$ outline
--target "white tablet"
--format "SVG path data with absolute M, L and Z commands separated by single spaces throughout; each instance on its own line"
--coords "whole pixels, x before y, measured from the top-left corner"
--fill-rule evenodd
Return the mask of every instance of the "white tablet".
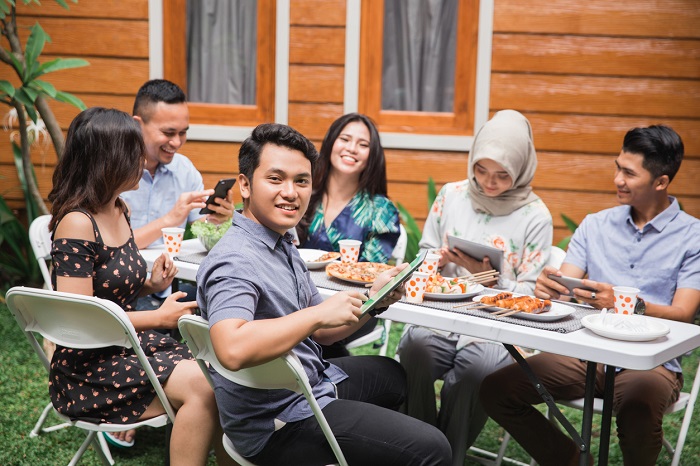
M 501 273 L 503 258 L 503 251 L 497 248 L 485 245 L 450 235 L 448 235 L 448 245 L 450 249 L 457 249 L 477 260 L 483 260 L 484 257 L 489 257 L 492 267 Z

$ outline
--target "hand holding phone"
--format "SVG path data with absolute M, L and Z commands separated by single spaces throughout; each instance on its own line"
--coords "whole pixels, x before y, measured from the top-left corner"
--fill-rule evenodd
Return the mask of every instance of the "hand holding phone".
M 569 295 L 573 295 L 573 289 L 577 288 L 593 292 L 598 290 L 589 286 L 584 286 L 582 279 L 565 276 L 558 276 L 554 274 L 548 274 L 548 278 L 555 281 L 564 286 L 569 290 Z
M 236 178 L 229 178 L 227 179 L 221 179 L 217 184 L 214 189 L 215 190 L 214 194 L 210 195 L 206 202 L 207 206 L 199 210 L 200 215 L 214 213 L 214 211 L 208 208 L 208 204 L 215 204 L 215 198 L 226 199 L 228 191 L 232 188 L 236 181 Z

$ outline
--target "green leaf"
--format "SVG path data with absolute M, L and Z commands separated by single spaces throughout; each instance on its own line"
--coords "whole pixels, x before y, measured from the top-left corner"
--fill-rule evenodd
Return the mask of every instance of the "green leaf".
M 11 9 L 9 4 L 7 4 L 4 0 L 0 0 L 0 19 L 4 19 L 6 15 L 10 13 Z
M 88 66 L 89 62 L 83 59 L 72 58 L 68 59 L 57 58 L 39 66 L 30 78 L 34 79 L 44 74 L 61 70 Z
M 4 80 L 0 80 L 0 91 L 1 91 L 6 94 L 11 98 L 13 98 L 15 94 L 15 89 L 9 81 Z M 1 3 L 4 0 L 0 0 Z
M 24 75 L 24 66 L 15 55 L 11 51 L 7 50 L 6 50 L 15 69 L 20 75 Z
M 82 111 L 87 108 L 85 104 L 80 99 L 73 95 L 67 92 L 57 91 L 55 97 L 56 100 L 70 104 L 76 107 Z
M 30 223 L 35 219 L 39 211 L 34 198 L 30 195 L 27 181 L 23 167 L 24 166 L 22 156 L 21 148 L 14 141 L 12 144 L 15 166 L 20 184 L 24 194 L 27 211 L 27 217 Z M 33 167 L 31 167 L 30 172 L 36 184 L 36 177 L 34 173 Z
M 43 50 L 46 41 L 48 36 L 37 21 L 32 27 L 31 32 L 26 44 L 25 51 L 26 72 L 24 77 L 26 82 L 28 81 L 34 69 L 38 66 L 37 59 Z
M 429 176 L 427 188 L 428 186 L 428 210 L 429 208 L 429 211 L 433 204 L 435 199 L 437 196 L 437 192 L 435 183 L 432 177 L 430 177 Z
M 397 203 L 397 207 L 399 211 L 400 217 L 407 233 L 407 245 L 405 257 L 408 261 L 415 257 L 419 250 L 419 243 L 422 236 L 422 232 L 412 215 L 409 212 L 402 204 Z
M 574 233 L 578 227 L 578 224 L 574 222 L 574 221 L 564 214 L 560 214 L 568 230 Z
M 31 82 L 31 86 L 53 98 L 55 98 L 58 91 L 56 89 L 51 83 L 45 81 L 39 80 L 35 80 Z
M 56 0 L 57 3 L 62 7 L 67 10 L 69 9 L 69 7 L 64 0 Z M 75 4 L 77 1 L 77 0 L 73 0 Z
M 563 250 L 565 250 L 567 249 L 572 237 L 573 236 L 569 235 L 561 240 L 560 242 L 556 244 L 556 246 Z
M 35 124 L 37 121 L 37 115 L 34 106 L 34 102 L 39 93 L 31 89 L 24 87 L 18 89 L 15 95 L 16 99 L 23 104 L 26 110 L 27 114 L 32 120 Z

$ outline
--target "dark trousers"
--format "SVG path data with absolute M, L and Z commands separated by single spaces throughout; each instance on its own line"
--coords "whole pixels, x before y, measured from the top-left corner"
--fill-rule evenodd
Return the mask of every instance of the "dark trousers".
M 544 402 L 519 365 L 513 364 L 490 375 L 482 382 L 480 396 L 483 405 L 489 415 L 509 432 L 518 443 L 542 466 L 558 466 L 578 463 L 578 449 L 571 438 L 531 405 Z M 665 409 L 678 398 L 683 382 L 683 377 L 660 366 L 649 371 L 624 370 L 616 374 L 613 401 L 613 411 L 616 415 L 619 442 L 625 465 L 643 466 L 655 464 L 662 445 L 662 420 Z M 528 358 L 527 362 L 554 399 L 567 400 L 582 398 L 585 393 L 585 378 L 587 363 L 577 359 L 551 354 L 543 353 Z M 596 378 L 595 396 L 602 397 L 604 386 L 604 366 L 599 363 Z
M 322 349 L 323 358 L 327 360 L 335 358 L 339 358 L 347 356 L 350 356 L 350 352 L 346 347 L 347 344 L 372 332 L 376 326 L 378 319 L 375 317 L 371 317 L 366 323 L 351 335 L 341 340 L 335 342 L 330 345 L 321 345 Z M 388 334 L 384 337 L 388 338 Z
M 445 437 L 437 428 L 397 412 L 405 397 L 405 375 L 400 365 L 392 359 L 379 356 L 353 356 L 331 360 L 350 377 L 337 385 L 338 398 L 322 410 L 349 464 L 368 466 L 450 465 L 451 457 L 450 447 Z M 301 421 L 288 424 L 273 434 L 262 452 L 249 460 L 259 465 L 324 465 L 337 462 L 315 416 Z

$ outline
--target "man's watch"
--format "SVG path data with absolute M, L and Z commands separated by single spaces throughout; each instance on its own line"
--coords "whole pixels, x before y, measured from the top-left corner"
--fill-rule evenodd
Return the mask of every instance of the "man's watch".
M 634 309 L 634 314 L 640 315 L 644 315 L 646 312 L 646 304 L 644 300 L 638 297 Z

